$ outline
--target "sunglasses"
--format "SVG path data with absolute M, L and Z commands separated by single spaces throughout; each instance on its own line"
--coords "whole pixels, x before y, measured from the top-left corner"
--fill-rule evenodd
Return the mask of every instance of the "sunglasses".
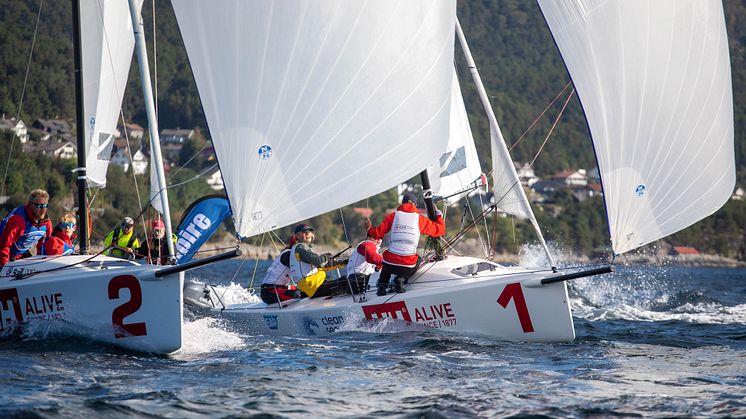
M 48 204 L 47 203 L 43 203 L 29 202 L 37 208 L 42 209 L 48 208 Z
M 76 224 L 77 223 L 71 222 L 63 222 L 59 225 L 63 228 L 75 228 Z

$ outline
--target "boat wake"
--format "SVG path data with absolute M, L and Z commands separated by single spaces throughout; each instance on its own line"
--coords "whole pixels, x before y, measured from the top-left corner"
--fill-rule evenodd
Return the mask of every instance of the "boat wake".
M 544 268 L 549 267 L 550 263 L 542 246 L 537 243 L 527 243 L 522 245 L 518 253 L 519 257 L 518 266 L 528 268 Z M 548 241 L 547 246 L 554 259 L 556 267 L 563 268 L 578 265 L 574 260 L 578 257 L 562 247 L 557 242 Z
M 210 308 L 224 306 L 232 304 L 244 304 L 261 302 L 260 298 L 250 290 L 245 288 L 241 285 L 232 282 L 227 285 L 215 285 L 192 279 L 185 284 L 185 300 L 195 305 Z
M 176 356 L 183 355 L 190 355 L 229 350 L 235 350 L 244 347 L 244 341 L 239 334 L 229 331 L 226 326 L 224 320 L 210 317 L 196 319 L 192 321 L 185 321 L 183 327 L 183 344 L 180 350 L 175 353 Z
M 624 271 L 596 278 L 584 278 L 571 282 L 569 289 L 571 305 L 574 316 L 591 321 L 608 320 L 653 321 L 651 322 L 680 321 L 697 324 L 732 324 L 739 325 L 746 324 L 746 304 L 728 304 L 709 296 L 701 289 L 681 289 L 681 282 L 668 281 L 665 275 L 657 278 L 651 276 L 651 272 L 640 270 Z

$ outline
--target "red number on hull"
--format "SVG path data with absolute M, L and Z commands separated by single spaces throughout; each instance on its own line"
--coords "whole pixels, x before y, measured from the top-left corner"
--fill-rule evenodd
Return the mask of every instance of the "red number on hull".
M 121 275 L 111 279 L 108 286 L 108 295 L 110 300 L 118 299 L 120 294 L 120 290 L 125 288 L 129 290 L 130 294 L 130 299 L 126 302 L 115 309 L 112 314 L 112 323 L 116 331 L 114 337 L 119 338 L 130 336 L 142 336 L 147 335 L 146 324 L 143 322 L 124 324 L 124 318 L 138 311 L 142 304 L 142 292 L 139 282 L 136 277 L 129 275 Z
M 507 284 L 496 302 L 504 308 L 506 308 L 512 298 L 514 302 L 522 329 L 524 333 L 529 333 L 534 331 L 532 323 L 520 283 Z

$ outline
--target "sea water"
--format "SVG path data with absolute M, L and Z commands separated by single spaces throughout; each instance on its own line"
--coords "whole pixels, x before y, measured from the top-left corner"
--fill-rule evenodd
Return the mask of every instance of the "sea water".
M 746 269 L 634 267 L 619 267 L 613 274 L 571 281 L 569 288 L 577 335 L 575 342 L 559 344 L 533 344 L 504 342 L 481 336 L 450 335 L 393 324 L 348 329 L 330 337 L 274 337 L 250 335 L 246 328 L 201 309 L 187 308 L 183 349 L 167 357 L 138 354 L 78 339 L 39 334 L 0 340 L 0 417 L 282 417 L 483 417 L 512 416 L 585 417 L 630 416 L 671 417 L 746 416 Z M 189 277 L 212 283 L 225 299 L 256 299 L 238 286 L 259 282 L 268 262 L 229 261 L 190 272 Z

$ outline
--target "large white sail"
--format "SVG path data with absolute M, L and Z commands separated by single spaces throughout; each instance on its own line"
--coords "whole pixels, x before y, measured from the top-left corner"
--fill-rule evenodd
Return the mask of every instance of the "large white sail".
M 175 0 L 173 4 L 202 101 L 239 234 L 245 237 L 278 228 L 351 203 L 386 190 L 422 171 L 446 149 L 448 138 L 456 1 L 413 0 L 353 1 L 344 0 L 262 1 L 223 0 L 219 1 Z
M 127 0 L 83 0 L 80 4 L 81 21 L 82 65 L 84 100 L 84 114 L 86 149 L 77 152 L 86 152 L 87 177 L 89 188 L 105 188 L 106 178 L 116 127 L 133 54 L 134 44 L 133 30 Z M 142 6 L 142 0 L 138 0 L 138 6 Z
M 452 80 L 449 141 L 446 151 L 440 155 L 435 163 L 428 168 L 428 174 L 434 196 L 449 197 L 446 202 L 453 203 L 459 200 L 464 195 L 457 193 L 471 187 L 479 178 L 482 172 L 460 87 L 457 75 L 454 68 Z
M 680 230 L 713 213 L 727 201 L 735 185 L 733 110 L 729 56 L 722 2 L 709 0 L 538 0 L 578 92 L 592 135 L 604 190 L 614 253 L 620 254 Z

